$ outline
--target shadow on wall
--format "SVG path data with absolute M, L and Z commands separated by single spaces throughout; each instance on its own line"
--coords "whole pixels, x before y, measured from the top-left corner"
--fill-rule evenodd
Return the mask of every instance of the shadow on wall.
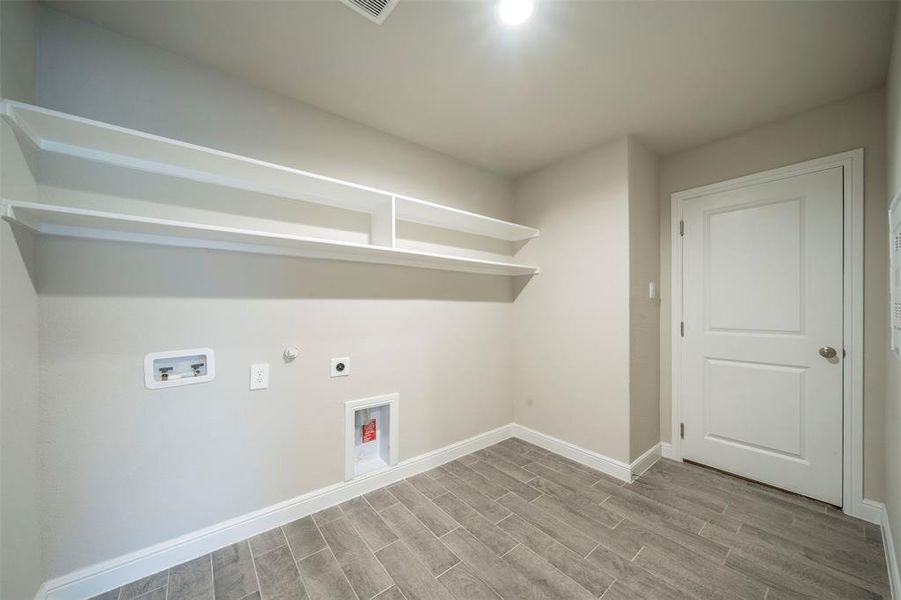
M 38 273 L 35 246 L 37 239 L 31 231 L 17 224 L 6 223 L 12 233 L 12 237 L 19 251 L 20 256 L 31 283 L 34 290 L 38 290 Z
M 466 302 L 513 302 L 514 284 L 509 277 L 339 261 L 250 254 L 234 252 L 43 236 L 37 243 L 37 291 L 44 295 L 152 297 L 363 299 L 403 299 L 444 300 Z

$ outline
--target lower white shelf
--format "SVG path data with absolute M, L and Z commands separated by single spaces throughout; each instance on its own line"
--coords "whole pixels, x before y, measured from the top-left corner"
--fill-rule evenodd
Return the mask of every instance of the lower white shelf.
M 539 272 L 538 267 L 512 263 L 406 250 L 377 245 L 343 242 L 262 231 L 132 215 L 38 203 L 2 200 L 2 214 L 4 219 L 21 224 L 40 234 L 200 248 L 267 254 L 361 262 L 496 275 L 533 275 Z

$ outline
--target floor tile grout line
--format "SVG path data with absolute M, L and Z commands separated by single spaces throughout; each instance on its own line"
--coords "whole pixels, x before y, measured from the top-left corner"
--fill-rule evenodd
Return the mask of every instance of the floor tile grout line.
M 252 566 L 256 580 L 257 584 L 257 591 L 259 592 L 261 600 L 262 600 L 263 596 L 262 587 L 260 583 L 260 579 L 254 554 L 252 546 L 249 542 L 249 538 L 244 542 L 248 544 L 247 545 L 251 556 Z
M 308 590 L 308 585 L 300 569 L 299 562 L 296 558 L 293 549 L 288 541 L 287 536 L 283 528 L 284 527 L 278 527 L 285 541 L 285 545 L 288 549 L 297 573 L 297 576 L 304 588 L 305 593 L 309 596 Z M 261 596 L 262 598 L 262 591 Z
M 452 489 L 447 489 L 447 491 L 433 499 L 429 501 L 441 510 L 462 527 L 464 525 L 458 521 L 449 513 L 436 503 L 435 500 L 449 494 L 458 500 L 471 510 L 483 518 L 490 523 L 491 523 L 487 516 L 483 514 L 472 505 L 459 495 L 454 493 Z M 488 501 L 496 505 L 500 508 L 507 510 L 509 514 L 505 516 L 492 524 L 495 525 L 509 516 L 512 512 L 507 509 L 496 500 L 488 497 L 482 494 Z M 513 493 L 512 491 L 508 491 L 508 493 Z M 508 494 L 504 494 L 505 497 Z
M 212 561 L 212 553 L 209 553 L 208 555 L 210 563 L 211 585 L 211 590 L 214 600 L 216 595 L 215 590 L 215 579 L 213 566 Z
M 444 537 L 460 529 L 466 529 L 461 525 L 457 525 L 459 526 L 445 533 L 440 536 L 435 536 L 440 540 Z M 468 529 L 467 532 L 468 534 Z
M 517 542 L 516 545 L 511 548 L 499 556 L 499 558 L 503 558 L 517 548 L 523 544 L 521 542 Z
M 440 541 L 442 537 L 463 526 L 449 515 L 448 515 L 457 526 L 449 531 L 439 536 L 414 512 L 402 502 L 398 501 L 399 504 L 406 510 L 428 531 L 437 539 Z M 433 505 L 436 509 L 441 510 L 443 514 L 448 514 L 432 501 L 426 498 L 426 501 Z M 451 492 L 450 491 L 448 491 L 441 495 L 442 496 Z
M 587 557 L 591 555 L 601 544 L 597 543 L 591 550 L 582 557 L 583 560 L 587 559 Z
M 339 570 L 344 578 L 355 597 L 359 600 L 370 600 L 368 599 L 362 599 L 354 588 L 346 574 L 343 567 L 342 567 L 328 541 L 322 533 L 321 529 L 315 519 L 311 519 L 319 534 L 323 540 L 327 548 L 338 566 Z
M 603 600 L 603 599 L 616 582 L 617 580 L 618 579 L 614 578 L 604 591 L 598 598 L 598 600 Z
M 437 575 L 433 575 L 433 576 L 436 580 L 457 566 L 457 565 L 462 564 L 462 560 L 458 557 L 454 555 L 457 560 L 458 561 Z
M 170 589 L 169 586 L 171 579 L 171 569 L 170 567 L 167 571 L 166 593 L 164 600 L 168 600 L 169 592 Z M 121 591 L 120 594 L 121 596 Z
M 630 561 L 630 562 L 634 563 L 636 559 L 637 559 L 641 552 L 641 551 L 645 549 L 645 547 L 646 546 L 642 545 Z
M 364 548 L 369 551 L 379 564 L 392 583 L 392 585 L 395 583 L 393 579 L 382 564 L 379 562 L 375 556 L 375 551 L 370 547 L 368 543 L 362 535 L 359 530 L 347 514 L 345 510 L 341 507 L 342 514 L 345 515 L 341 518 L 344 518 L 349 526 L 357 535 L 363 543 Z M 388 524 L 383 522 L 396 537 L 396 532 L 393 532 Z M 379 592 L 376 596 L 382 593 L 388 589 L 387 587 L 386 589 Z M 377 512 L 376 517 L 381 518 Z M 326 543 L 328 546 L 328 542 L 326 539 Z M 350 499 L 353 500 L 354 498 Z

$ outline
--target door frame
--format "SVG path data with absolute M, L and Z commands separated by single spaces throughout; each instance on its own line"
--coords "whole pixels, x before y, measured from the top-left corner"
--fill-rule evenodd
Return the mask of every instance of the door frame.
M 843 345 L 846 355 L 843 364 L 843 448 L 842 490 L 843 512 L 870 521 L 879 515 L 870 515 L 863 496 L 863 339 L 864 205 L 864 149 L 853 150 L 691 189 L 671 194 L 671 253 L 672 397 L 671 459 L 682 461 L 680 426 L 682 419 L 681 386 L 682 358 L 682 339 L 680 332 L 683 310 L 682 239 L 680 229 L 683 203 L 693 198 L 820 171 L 839 166 L 844 167 L 843 238 Z

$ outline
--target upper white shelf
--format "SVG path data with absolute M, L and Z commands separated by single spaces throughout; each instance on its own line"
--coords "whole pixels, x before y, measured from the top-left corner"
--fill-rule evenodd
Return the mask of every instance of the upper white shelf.
M 41 151 L 56 153 L 146 172 L 353 210 L 375 214 L 394 198 L 396 219 L 510 241 L 526 240 L 540 235 L 537 229 L 301 170 L 250 158 L 5 99 L 2 103 L 2 115 Z

